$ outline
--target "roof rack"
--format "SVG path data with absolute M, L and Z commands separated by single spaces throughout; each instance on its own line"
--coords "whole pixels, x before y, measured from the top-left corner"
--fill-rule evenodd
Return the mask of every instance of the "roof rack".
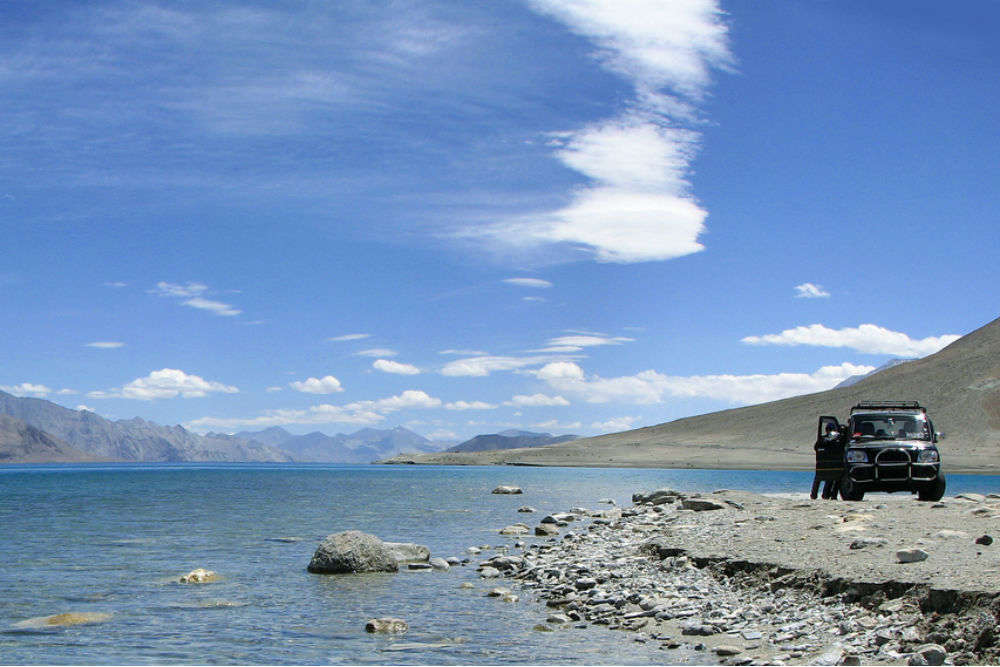
M 911 409 L 920 410 L 926 412 L 926 409 L 921 406 L 918 401 L 859 401 L 852 409 L 852 411 L 857 410 L 899 409 Z

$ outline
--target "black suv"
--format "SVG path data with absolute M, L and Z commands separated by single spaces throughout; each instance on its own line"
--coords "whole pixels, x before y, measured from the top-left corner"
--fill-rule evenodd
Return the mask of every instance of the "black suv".
M 839 478 L 839 491 L 843 500 L 861 500 L 868 491 L 907 491 L 918 494 L 921 501 L 938 501 L 944 496 L 946 481 L 940 467 L 940 455 L 936 445 L 939 438 L 924 408 L 914 401 L 867 401 L 856 404 L 851 410 L 848 422 L 842 426 L 833 416 L 820 416 L 817 434 L 817 474 L 820 473 L 821 455 L 828 475 L 831 471 L 832 458 L 840 459 L 843 471 Z

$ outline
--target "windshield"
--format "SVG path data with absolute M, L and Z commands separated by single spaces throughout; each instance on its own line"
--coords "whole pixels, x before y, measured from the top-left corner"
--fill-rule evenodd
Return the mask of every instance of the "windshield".
M 925 415 L 912 414 L 872 413 L 870 414 L 859 414 L 851 416 L 852 430 L 852 438 L 870 440 L 875 439 L 884 440 L 905 439 L 930 440 L 930 429 Z

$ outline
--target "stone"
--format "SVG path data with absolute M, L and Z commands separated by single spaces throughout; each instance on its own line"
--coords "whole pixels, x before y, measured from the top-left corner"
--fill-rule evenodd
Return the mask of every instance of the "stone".
M 314 554 L 307 568 L 309 572 L 328 574 L 376 572 L 398 572 L 399 564 L 396 552 L 380 539 L 372 535 L 358 531 L 346 531 L 327 536 L 321 543 Z
M 486 596 L 488 597 L 499 598 L 507 594 L 511 593 L 510 589 L 497 587 L 499 588 L 494 588 L 487 592 Z
M 491 567 L 483 567 L 480 571 L 480 578 L 496 578 L 500 576 L 500 571 L 495 568 Z
M 544 523 L 536 526 L 533 533 L 537 536 L 550 536 L 558 534 L 558 527 L 554 524 Z
M 939 645 L 935 644 L 926 644 L 917 648 L 914 652 L 907 664 L 943 665 L 947 657 L 947 651 Z M 913 659 L 919 657 L 922 662 L 912 662 Z
M 988 546 L 992 544 L 994 540 L 990 535 L 985 534 L 975 539 L 975 543 L 981 545 Z
M 548 623 L 560 625 L 563 624 L 568 624 L 570 620 L 567 615 L 559 614 L 552 614 L 547 617 L 546 622 Z
M 12 624 L 15 629 L 40 629 L 50 627 L 60 627 L 100 623 L 109 620 L 113 615 L 109 613 L 93 612 L 68 612 L 47 616 L 31 618 Z
M 461 564 L 462 560 L 456 557 L 449 557 L 445 559 L 447 563 L 451 566 L 457 566 Z
M 553 632 L 554 630 L 550 625 L 542 624 L 536 624 L 532 629 L 539 632 Z
M 408 563 L 407 566 L 408 570 L 415 571 L 428 571 L 432 570 L 432 566 L 428 563 Z
M 916 548 L 910 549 L 901 549 L 896 552 L 896 558 L 898 563 L 910 563 L 919 562 L 927 559 L 929 555 L 926 551 Z
M 610 498 L 605 498 L 598 501 L 599 504 L 603 504 L 616 505 L 616 501 L 614 499 Z
M 505 495 L 516 494 L 523 494 L 523 490 L 519 487 L 510 485 L 500 485 L 493 489 L 492 494 L 501 494 Z
M 858 550 L 870 547 L 879 547 L 889 543 L 885 538 L 871 537 L 863 537 L 853 540 L 850 544 L 849 548 L 852 550 Z
M 210 583 L 218 581 L 219 577 L 214 571 L 206 570 L 202 568 L 198 568 L 186 574 L 181 576 L 178 581 L 185 584 L 194 583 Z
M 441 571 L 446 571 L 450 569 L 451 565 L 446 559 L 439 557 L 434 557 L 429 560 L 429 564 L 433 569 Z
M 501 602 L 510 603 L 515 603 L 519 601 L 519 597 L 512 593 L 506 593 L 499 598 Z
M 682 507 L 684 509 L 695 511 L 695 512 L 721 510 L 726 508 L 725 504 L 711 500 L 695 498 L 686 498 L 681 501 Z
M 716 646 L 713 650 L 715 654 L 721 657 L 738 655 L 743 653 L 743 649 L 737 646 L 733 645 L 722 644 Z
M 384 542 L 385 546 L 391 550 L 399 563 L 423 562 L 426 563 L 430 557 L 430 551 L 428 547 L 412 543 L 402 543 Z
M 365 631 L 369 633 L 375 633 L 398 634 L 408 632 L 408 625 L 406 621 L 402 619 L 389 617 L 380 618 L 370 619 L 365 626 Z
M 461 589 L 474 589 L 475 585 L 470 582 L 464 582 L 458 587 Z
M 521 523 L 516 524 L 508 525 L 499 531 L 499 534 L 504 535 L 522 535 L 530 533 L 530 528 L 528 525 Z
M 517 512 L 522 513 L 532 513 L 537 512 L 537 509 L 533 507 L 529 506 L 523 506 L 518 508 Z
M 682 629 L 682 635 L 705 636 L 716 634 L 714 627 L 703 623 L 697 620 L 692 620 L 683 624 Z
M 578 578 L 574 583 L 574 587 L 579 591 L 584 591 L 592 589 L 596 587 L 598 583 L 596 579 L 588 577 Z

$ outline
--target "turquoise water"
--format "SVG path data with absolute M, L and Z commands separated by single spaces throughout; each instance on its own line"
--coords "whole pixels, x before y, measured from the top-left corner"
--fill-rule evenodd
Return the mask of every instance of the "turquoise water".
M 305 568 L 318 542 L 329 533 L 356 528 L 390 541 L 426 543 L 434 555 L 464 557 L 467 546 L 509 542 L 495 533 L 505 525 L 577 505 L 597 509 L 603 497 L 627 506 L 634 491 L 667 486 L 690 491 L 738 488 L 762 492 L 805 493 L 812 474 L 797 472 L 299 465 L 121 465 L 0 467 L 0 664 L 266 663 L 271 664 L 636 664 L 706 662 L 710 655 L 661 651 L 655 643 L 640 645 L 625 634 L 598 627 L 541 633 L 531 629 L 545 618 L 545 608 L 525 594 L 516 605 L 482 597 L 491 584 L 479 581 L 473 567 L 457 567 L 448 572 L 401 572 L 394 575 L 328 576 L 308 574 Z M 15 627 L 23 620 L 67 612 L 111 613 L 106 622 L 40 630 Z M 412 629 L 400 638 L 372 636 L 362 631 L 366 620 L 379 615 L 405 618 Z M 998 477 L 949 476 L 949 493 L 1000 491 Z M 223 580 L 212 585 L 180 585 L 175 579 L 198 567 L 217 571 Z M 491 495 L 490 490 L 501 483 L 524 487 L 524 495 Z M 523 503 L 539 508 L 536 516 L 515 513 Z M 467 580 L 477 585 L 472 591 L 458 587 Z M 286 537 L 301 538 L 298 542 L 274 541 Z

